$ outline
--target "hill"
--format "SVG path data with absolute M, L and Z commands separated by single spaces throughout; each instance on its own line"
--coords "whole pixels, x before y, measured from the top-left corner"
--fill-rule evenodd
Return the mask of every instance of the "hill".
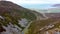
M 51 5 L 54 7 L 60 7 L 60 4 L 53 4 L 55 5 Z
M 45 13 L 46 16 L 50 18 L 60 18 L 60 13 Z
M 21 30 L 22 32 L 23 30 L 28 24 L 29 23 L 32 21 L 36 20 L 37 17 L 36 16 L 34 13 L 35 11 L 33 13 L 33 11 L 22 7 L 12 2 L 6 1 L 0 1 L 0 34 L 6 34 L 11 33 L 12 34 L 12 33 L 16 34 L 20 34 Z M 12 32 L 13 33 L 10 32 L 11 30 Z M 4 32 L 3 33 L 3 31 L 4 31 Z
M 44 14 L 37 12 L 33 10 L 30 10 L 16 4 L 12 2 L 9 2 L 9 1 L 0 1 L 0 34 L 10 34 L 11 33 L 11 34 L 22 34 L 23 33 L 25 34 L 23 31 L 26 29 L 28 30 L 28 26 L 30 26 L 30 24 L 33 26 L 32 23 L 36 22 L 35 24 L 37 23 L 37 24 L 40 24 L 40 20 L 46 18 Z M 38 21 L 36 22 L 36 21 Z M 38 22 L 38 23 L 37 22 Z M 37 26 L 38 26 L 38 25 Z M 31 31 L 32 32 L 32 31 Z M 33 33 L 32 34 L 33 34 Z
M 47 30 L 50 34 L 51 32 L 49 31 L 53 31 L 54 34 L 54 31 L 57 29 L 55 28 L 60 28 L 60 13 L 46 13 L 45 15 L 49 18 L 44 20 L 39 20 L 32 22 L 32 24 L 30 26 L 27 34 L 42 34 L 46 34 Z M 59 31 L 60 31 L 60 30 L 59 29 Z M 45 32 L 46 33 L 44 33 L 44 32 Z

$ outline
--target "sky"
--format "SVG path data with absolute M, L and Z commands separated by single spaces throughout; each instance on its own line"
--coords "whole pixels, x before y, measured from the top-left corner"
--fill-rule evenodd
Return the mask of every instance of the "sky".
M 54 4 L 60 4 L 60 0 L 6 0 L 8 1 L 12 1 L 13 2 L 26 8 L 33 8 L 38 9 L 49 8 L 55 8 L 51 6 Z

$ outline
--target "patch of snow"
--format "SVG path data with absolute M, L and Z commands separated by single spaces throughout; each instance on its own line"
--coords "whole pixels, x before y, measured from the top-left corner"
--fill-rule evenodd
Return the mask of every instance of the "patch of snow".
M 45 29 L 43 28 L 39 29 L 41 30 Z
M 6 32 L 1 32 L 1 34 L 20 34 L 21 32 L 21 31 L 17 29 L 20 29 L 16 27 L 18 26 L 14 26 L 14 25 L 10 23 L 11 24 L 6 27 L 4 25 L 3 28 L 6 29 Z
M 5 19 L 1 16 L 0 17 L 1 19 Z
M 54 25 L 48 25 L 48 28 L 50 28 L 54 27 Z
M 19 24 L 23 27 L 26 27 L 28 23 L 28 20 L 24 18 L 25 19 L 18 20 Z

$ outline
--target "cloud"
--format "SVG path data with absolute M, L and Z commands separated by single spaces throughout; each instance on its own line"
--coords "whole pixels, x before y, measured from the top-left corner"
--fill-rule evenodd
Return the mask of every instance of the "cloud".
M 19 1 L 15 0 L 9 0 L 7 1 L 11 1 L 18 4 L 51 4 L 60 3 L 60 0 L 17 0 Z
M 9 0 L 7 1 L 11 1 L 18 4 L 39 4 L 50 3 L 45 1 L 39 0 L 17 0 L 19 1 L 15 0 Z
M 60 3 L 60 0 L 44 0 L 42 1 L 46 1 L 52 4 L 59 3 Z

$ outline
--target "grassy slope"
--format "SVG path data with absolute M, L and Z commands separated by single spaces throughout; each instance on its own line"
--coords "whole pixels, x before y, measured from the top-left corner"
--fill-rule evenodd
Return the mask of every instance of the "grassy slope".
M 34 21 L 29 28 L 28 34 L 38 34 L 40 32 L 39 29 L 49 24 L 51 24 L 57 21 L 60 21 L 57 19 L 58 20 L 52 19 L 46 19 L 48 20 L 44 20 Z M 55 28 L 59 27 L 60 23 L 60 22 L 54 25 L 56 26 L 52 27 Z M 50 30 L 49 28 L 48 30 Z
M 24 29 L 24 27 L 20 27 L 22 26 L 18 24 L 18 20 L 22 19 L 20 18 L 25 18 L 30 21 L 32 21 L 36 19 L 36 17 L 34 13 L 32 13 L 32 11 L 19 6 L 11 2 L 2 1 L 2 3 L 0 0 L 0 14 L 4 19 L 5 20 L 1 19 L 0 20 L 0 25 L 1 23 L 0 28 L 2 25 L 7 26 L 7 23 L 8 25 L 10 21 L 13 25 L 16 25 L 23 29 Z M 16 6 L 15 7 L 15 5 L 16 5 Z M 3 7 L 2 8 L 2 6 L 3 6 Z M 10 6 L 11 6 L 11 7 L 10 8 Z M 13 6 L 14 6 L 14 7 L 13 8 Z M 19 8 L 18 9 L 18 7 L 19 7 Z

